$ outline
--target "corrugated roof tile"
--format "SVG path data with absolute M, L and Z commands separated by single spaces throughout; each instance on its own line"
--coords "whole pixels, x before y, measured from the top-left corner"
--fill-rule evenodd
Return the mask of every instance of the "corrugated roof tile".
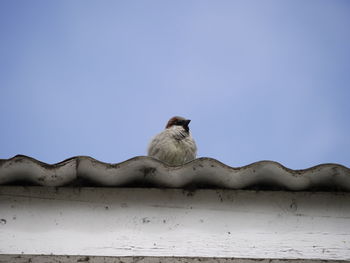
M 56 164 L 51 165 L 23 155 L 18 155 L 9 159 L 0 159 L 0 184 L 30 184 L 46 186 L 85 185 L 119 187 L 132 185 L 177 188 L 181 188 L 196 184 L 197 187 L 239 189 L 255 187 L 268 187 L 298 191 L 303 190 L 336 190 L 350 191 L 350 168 L 337 164 L 323 164 L 303 170 L 291 170 L 276 162 L 270 161 L 261 161 L 242 167 L 236 168 L 228 166 L 212 158 L 199 158 L 181 166 L 171 167 L 153 158 L 144 156 L 135 157 L 120 163 L 112 164 L 101 162 L 87 156 L 79 156 L 71 158 Z

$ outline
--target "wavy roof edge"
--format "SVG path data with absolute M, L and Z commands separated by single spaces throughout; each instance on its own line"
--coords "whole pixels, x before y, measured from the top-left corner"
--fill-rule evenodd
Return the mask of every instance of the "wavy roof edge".
M 241 167 L 231 167 L 215 159 L 205 157 L 196 159 L 181 166 L 169 166 L 153 158 L 145 156 L 138 156 L 122 162 L 113 164 L 102 162 L 87 156 L 76 156 L 55 164 L 48 164 L 24 155 L 18 155 L 9 159 L 0 159 L 0 185 L 13 184 L 30 184 L 46 186 L 85 185 L 88 181 L 90 186 L 129 186 L 134 184 L 159 187 L 176 188 L 181 188 L 191 185 L 219 188 L 238 189 L 243 189 L 262 186 L 296 191 L 305 190 L 337 190 L 350 191 L 350 169 L 340 164 L 323 164 L 300 170 L 293 170 L 285 167 L 279 163 L 272 161 L 260 161 Z

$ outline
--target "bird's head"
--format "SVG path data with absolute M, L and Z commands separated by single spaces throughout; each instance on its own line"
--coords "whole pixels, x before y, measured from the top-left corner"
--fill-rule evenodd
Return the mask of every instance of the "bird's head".
M 174 126 L 181 126 L 186 130 L 184 131 L 189 132 L 189 124 L 191 120 L 186 119 L 182 117 L 176 116 L 174 117 L 172 117 L 168 122 L 166 126 L 166 128 L 170 128 Z

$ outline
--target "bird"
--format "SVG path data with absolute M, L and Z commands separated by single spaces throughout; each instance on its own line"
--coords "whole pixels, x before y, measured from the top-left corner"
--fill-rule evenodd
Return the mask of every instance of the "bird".
M 166 125 L 165 130 L 155 136 L 150 142 L 148 148 L 148 156 L 155 158 L 171 166 L 178 166 L 193 160 L 196 158 L 197 151 L 197 147 L 189 129 L 189 123 L 192 121 L 179 116 L 174 117 L 170 118 Z

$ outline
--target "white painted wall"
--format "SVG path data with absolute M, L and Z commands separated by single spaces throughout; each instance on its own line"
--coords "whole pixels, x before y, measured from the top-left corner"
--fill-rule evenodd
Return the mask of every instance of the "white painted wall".
M 198 190 L 194 192 L 172 189 L 110 188 L 65 188 L 0 186 L 0 254 L 42 254 L 73 255 L 120 256 L 154 256 L 268 258 L 327 259 L 350 260 L 350 193 L 324 193 L 268 191 L 216 190 Z

